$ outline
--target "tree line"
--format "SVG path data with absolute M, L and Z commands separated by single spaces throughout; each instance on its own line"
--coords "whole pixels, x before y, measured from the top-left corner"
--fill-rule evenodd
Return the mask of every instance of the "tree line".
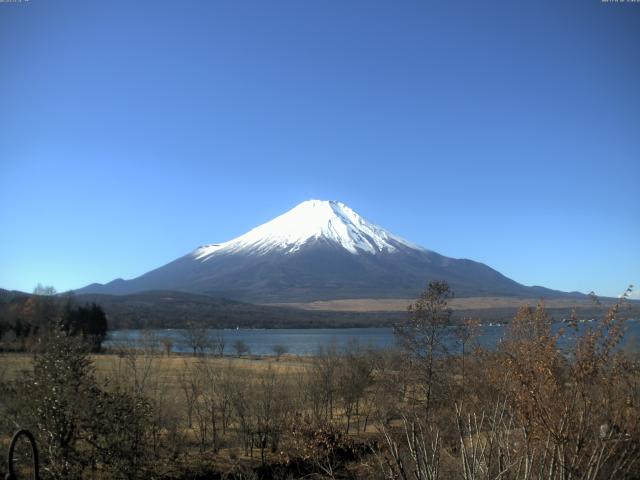
M 51 335 L 54 330 L 59 328 L 70 336 L 82 338 L 88 344 L 91 352 L 99 352 L 108 332 L 108 321 L 105 313 L 101 306 L 95 303 L 77 304 L 72 295 L 59 296 L 53 287 L 45 287 L 39 284 L 34 290 L 33 295 L 18 295 L 0 302 L 0 351 L 15 351 L 22 352 L 35 348 L 40 338 L 46 338 Z

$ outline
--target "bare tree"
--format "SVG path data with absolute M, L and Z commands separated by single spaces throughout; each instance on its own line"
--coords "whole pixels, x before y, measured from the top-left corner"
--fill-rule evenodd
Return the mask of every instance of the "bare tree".
M 436 368 L 436 359 L 444 357 L 448 352 L 446 342 L 447 338 L 450 334 L 447 329 L 450 323 L 451 311 L 448 306 L 448 302 L 452 295 L 447 282 L 434 281 L 429 283 L 427 289 L 421 293 L 418 299 L 408 307 L 408 315 L 406 319 L 396 324 L 394 331 L 401 344 L 416 362 L 419 377 L 416 381 L 422 390 L 419 400 L 422 402 L 428 419 L 430 413 L 437 373 Z
M 290 410 L 287 408 L 289 397 L 286 393 L 286 389 L 282 379 L 270 366 L 268 370 L 260 375 L 256 387 L 255 395 L 254 414 L 256 418 L 255 423 L 255 431 L 258 441 L 258 445 L 260 449 L 262 463 L 265 464 L 265 451 L 269 444 L 273 453 L 277 451 L 282 433 Z
M 311 368 L 307 379 L 308 383 L 306 389 L 308 392 L 311 409 L 316 420 L 330 421 L 333 417 L 337 385 L 337 373 L 340 361 L 336 346 L 333 344 L 326 348 L 320 347 L 317 353 L 311 360 Z
M 352 419 L 354 416 L 358 418 L 357 429 L 359 428 L 359 417 L 361 404 L 367 392 L 367 388 L 373 383 L 373 370 L 372 363 L 366 353 L 354 342 L 347 348 L 346 352 L 340 355 L 340 363 L 337 374 L 337 392 L 342 402 L 343 411 L 346 418 L 346 432 L 349 433 Z
M 181 332 L 185 342 L 193 352 L 193 356 L 202 355 L 215 344 L 210 330 L 203 326 L 199 326 L 191 323 L 189 323 L 186 329 Z
M 167 357 L 171 355 L 172 350 L 173 346 L 173 341 L 174 340 L 169 337 L 162 337 L 160 341 L 163 347 L 165 353 Z
M 236 375 L 228 384 L 231 403 L 237 424 L 239 436 L 246 455 L 252 454 L 253 446 L 253 436 L 255 429 L 252 403 L 255 397 L 251 394 L 251 388 L 250 379 L 245 375 Z
M 178 383 L 183 394 L 185 402 L 187 421 L 187 425 L 189 429 L 192 428 L 194 406 L 197 399 L 200 394 L 200 386 L 198 382 L 198 378 L 188 362 L 184 361 L 181 369 L 178 374 Z
M 35 295 L 42 296 L 52 296 L 56 295 L 57 291 L 56 290 L 53 286 L 47 286 L 43 285 L 39 282 L 33 290 L 33 294 Z
M 461 393 L 460 397 L 462 402 L 464 402 L 466 381 L 466 364 L 469 346 L 472 344 L 479 334 L 479 324 L 475 319 L 469 318 L 465 318 L 463 322 L 455 328 L 454 333 L 456 338 L 459 342 L 461 349 L 460 363 L 462 380 L 461 381 Z
M 250 349 L 248 345 L 244 341 L 239 339 L 240 340 L 236 340 L 233 344 L 233 347 L 236 352 L 236 355 L 239 357 L 243 356 L 242 355 L 250 353 Z
M 199 420 L 201 443 L 203 450 L 209 439 L 212 450 L 217 453 L 220 442 L 220 428 L 221 410 L 223 402 L 221 375 L 218 368 L 208 359 L 202 359 L 196 364 L 195 371 L 200 387 L 200 393 L 195 404 L 196 410 L 196 414 Z
M 225 339 L 223 330 L 219 329 L 214 332 L 212 340 L 213 348 L 217 356 L 221 357 L 224 356 L 225 344 Z
M 276 356 L 276 361 L 279 361 L 281 356 L 287 353 L 288 352 L 288 348 L 283 344 L 277 344 L 272 347 L 272 349 Z

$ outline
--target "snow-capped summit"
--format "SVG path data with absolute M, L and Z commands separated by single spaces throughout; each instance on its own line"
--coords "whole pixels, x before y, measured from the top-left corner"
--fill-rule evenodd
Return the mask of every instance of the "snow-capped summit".
M 394 252 L 401 246 L 416 249 L 421 248 L 395 235 L 383 228 L 366 220 L 341 201 L 307 200 L 272 220 L 253 229 L 241 236 L 224 243 L 203 246 L 195 250 L 192 254 L 194 258 L 205 261 L 217 254 L 243 252 L 263 255 L 273 251 L 279 251 L 286 254 L 294 253 L 300 250 L 302 246 L 320 240 L 338 245 L 353 254 L 365 253 Z

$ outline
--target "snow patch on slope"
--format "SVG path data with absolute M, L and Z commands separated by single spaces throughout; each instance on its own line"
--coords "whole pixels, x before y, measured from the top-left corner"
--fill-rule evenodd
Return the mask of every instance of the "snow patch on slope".
M 309 241 L 322 239 L 335 243 L 353 254 L 364 252 L 372 254 L 383 252 L 393 253 L 403 246 L 412 249 L 425 250 L 364 219 L 345 204 L 335 201 L 310 200 L 303 202 L 284 214 L 251 230 L 245 234 L 225 243 L 206 245 L 195 250 L 192 255 L 195 259 L 206 260 L 215 254 L 240 253 L 265 254 L 272 251 L 280 251 L 287 254 L 296 252 Z

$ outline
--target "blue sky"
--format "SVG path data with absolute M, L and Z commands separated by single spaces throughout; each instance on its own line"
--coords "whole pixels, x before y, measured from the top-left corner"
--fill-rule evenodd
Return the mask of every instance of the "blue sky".
M 64 290 L 119 277 L 132 278 L 188 252 L 200 244 L 228 240 L 310 198 L 341 200 L 369 219 L 414 242 L 446 255 L 480 260 L 523 284 L 616 295 L 630 283 L 640 285 L 640 4 L 602 3 L 596 0 L 515 2 L 511 1 L 186 1 L 182 2 L 33 0 L 0 6 L 0 287 L 30 291 L 38 281 Z

